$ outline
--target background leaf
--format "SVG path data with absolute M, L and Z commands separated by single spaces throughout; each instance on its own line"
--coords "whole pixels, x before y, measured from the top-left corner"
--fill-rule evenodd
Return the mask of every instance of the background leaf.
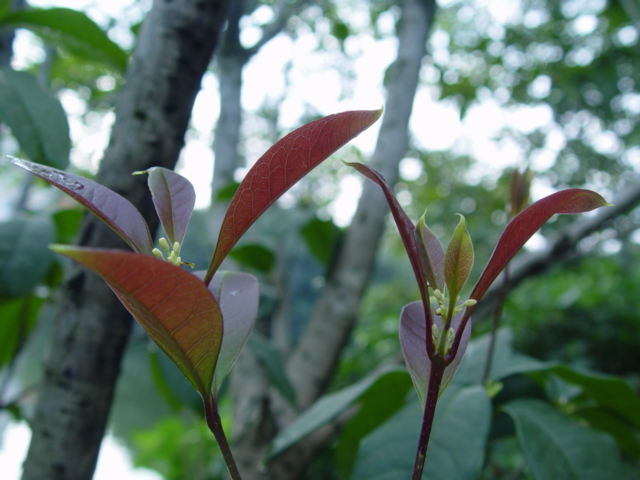
M 254 269 L 259 272 L 266 274 L 270 272 L 274 265 L 276 260 L 274 253 L 263 245 L 255 244 L 249 244 L 235 247 L 228 255 L 241 265 Z
M 120 73 L 125 72 L 129 56 L 115 43 L 108 36 L 95 22 L 82 12 L 67 8 L 50 8 L 48 9 L 34 9 L 14 11 L 9 13 L 0 19 L 0 24 L 26 28 L 43 38 L 46 42 L 63 48 L 82 59 L 93 62 L 106 64 Z
M 37 322 L 40 309 L 44 302 L 44 300 L 35 296 L 27 295 L 22 297 L 13 299 L 8 301 L 0 301 L 0 344 L 0 370 L 5 365 L 11 362 L 26 340 Z
M 148 185 L 152 195 L 152 199 L 159 218 L 168 238 L 171 248 L 176 241 L 182 244 L 195 203 L 196 197 L 194 188 L 190 181 L 175 172 L 162 167 L 153 167 L 145 171 L 148 175 Z
M 8 161 L 42 178 L 76 200 L 87 208 L 116 232 L 135 252 L 151 254 L 153 243 L 146 221 L 131 202 L 115 192 L 89 179 L 14 157 L 2 155 Z
M 69 161 L 70 141 L 68 121 L 65 113 L 58 99 L 48 92 L 42 89 L 32 75 L 25 72 L 15 71 L 7 67 L 0 67 L 0 119 L 10 127 L 22 150 L 34 161 L 41 164 L 62 169 L 67 168 Z
M 222 224 L 215 252 L 205 278 L 205 282 L 211 277 L 238 240 L 267 208 L 300 179 L 347 142 L 367 128 L 381 116 L 382 110 L 374 111 L 352 111 L 331 115 L 310 123 L 293 131 L 278 141 L 255 163 L 241 183 L 230 204 Z
M 624 478 L 619 454 L 612 439 L 608 435 L 585 428 L 571 421 L 548 404 L 537 400 L 517 400 L 504 406 L 503 409 L 514 421 L 518 438 L 523 449 L 531 472 L 535 480 L 600 480 L 608 478 Z
M 568 189 L 550 195 L 536 202 L 521 212 L 508 224 L 500 238 L 496 247 L 488 263 L 473 290 L 471 297 L 478 300 L 483 297 L 487 290 L 507 264 L 529 239 L 536 232 L 555 214 L 570 214 L 587 212 L 609 204 L 598 194 L 589 190 L 579 189 Z
M 183 269 L 154 257 L 116 250 L 93 249 L 59 245 L 53 245 L 52 249 L 69 257 L 93 271 L 103 278 L 124 305 L 165 353 L 171 358 L 189 381 L 204 398 L 208 398 L 213 382 L 213 376 L 222 341 L 223 327 L 222 313 L 214 297 L 199 278 Z
M 314 217 L 301 228 L 300 232 L 311 253 L 319 261 L 326 267 L 328 267 L 334 251 L 336 243 L 341 233 L 339 228 L 332 220 L 324 220 Z
M 484 460 L 485 451 L 491 416 L 491 403 L 484 389 L 480 385 L 466 388 L 453 388 L 446 392 L 438 403 L 434 420 L 433 428 L 422 478 L 432 480 L 476 480 L 479 476 Z M 411 402 L 381 427 L 363 440 L 351 480 L 394 480 L 411 478 L 417 442 L 421 425 L 422 413 L 418 402 Z
M 14 298 L 29 293 L 38 282 L 44 277 L 51 263 L 52 255 L 48 248 L 49 244 L 53 242 L 55 233 L 53 224 L 49 219 L 44 217 L 28 218 L 23 217 L 0 223 L 0 298 Z
M 261 364 L 263 365 L 272 384 L 282 396 L 285 399 L 293 406 L 295 406 L 296 398 L 296 393 L 290 382 L 286 372 L 284 363 L 281 352 L 270 340 L 258 332 L 254 332 L 247 340 L 248 346 Z

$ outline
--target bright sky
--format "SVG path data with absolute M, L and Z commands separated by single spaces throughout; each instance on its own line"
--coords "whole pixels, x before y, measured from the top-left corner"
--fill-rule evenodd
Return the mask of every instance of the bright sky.
M 244 76 L 243 107 L 248 111 L 255 111 L 268 100 L 276 102 L 286 94 L 280 119 L 282 128 L 290 130 L 298 126 L 300 116 L 308 104 L 323 115 L 351 109 L 375 109 L 384 104 L 383 77 L 385 70 L 394 57 L 396 45 L 394 40 L 378 40 L 365 36 L 350 41 L 346 48 L 354 53 L 357 83 L 350 98 L 341 98 L 339 71 L 331 65 L 331 59 L 314 52 L 317 40 L 312 33 L 300 35 L 295 43 L 283 36 L 271 41 L 248 66 Z M 551 122 L 551 111 L 545 107 L 525 108 L 505 112 L 494 100 L 488 98 L 470 109 L 464 121 L 460 121 L 457 110 L 450 103 L 434 101 L 428 87 L 422 87 L 417 95 L 411 125 L 418 146 L 430 149 L 465 148 L 482 162 L 478 169 L 498 173 L 522 159 L 517 145 L 495 143 L 492 139 L 506 124 L 526 132 Z M 210 196 L 211 173 L 214 159 L 211 150 L 212 134 L 219 108 L 217 81 L 211 73 L 205 78 L 193 112 L 192 127 L 178 170 L 194 183 L 198 197 L 197 207 L 206 207 Z M 113 115 L 97 118 L 91 126 L 78 121 L 85 107 L 75 92 L 65 92 L 61 99 L 69 115 L 74 143 L 72 160 L 86 167 L 95 168 L 107 141 Z M 133 470 L 127 452 L 108 436 L 104 443 L 96 476 L 96 480 L 157 480 L 158 476 L 147 471 Z M 3 480 L 18 480 L 29 439 L 29 429 L 23 424 L 9 424 L 0 453 L 0 468 Z M 98 24 L 109 18 L 119 18 L 123 9 L 131 5 L 131 0 L 30 0 L 32 6 L 62 6 L 85 10 Z M 338 224 L 346 225 L 354 212 L 360 191 L 360 180 L 355 176 L 347 176 L 341 182 L 341 193 L 329 209 Z M 373 150 L 379 123 L 356 139 L 355 143 L 366 155 Z M 19 54 L 28 57 L 32 54 L 33 39 L 29 34 L 20 33 L 16 46 Z M 246 148 L 254 161 L 265 149 L 264 144 L 250 140 Z M 416 175 L 421 167 L 415 160 L 408 159 L 400 166 L 407 175 Z M 253 17 L 256 22 L 269 21 L 269 11 L 260 8 Z M 283 73 L 289 60 L 293 66 L 289 73 L 292 83 L 285 86 Z M 381 17 L 379 26 L 392 28 L 394 19 Z M 123 32 L 121 38 L 114 39 L 125 46 L 133 40 Z M 145 9 L 130 10 L 133 20 L 142 15 Z M 243 40 L 251 44 L 253 31 L 249 28 Z M 543 167 L 548 158 L 541 156 L 538 167 Z

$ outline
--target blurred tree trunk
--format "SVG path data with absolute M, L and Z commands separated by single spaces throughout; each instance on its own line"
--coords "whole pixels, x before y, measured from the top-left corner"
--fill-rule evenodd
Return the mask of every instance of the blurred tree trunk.
M 287 372 L 297 395 L 299 410 L 304 410 L 320 396 L 333 376 L 340 356 L 356 321 L 358 308 L 372 270 L 376 251 L 384 229 L 388 206 L 378 187 L 370 182 L 365 182 L 358 208 L 338 255 L 338 261 L 317 304 L 305 333 L 287 361 Z M 267 472 L 260 466 L 274 432 L 284 427 L 298 414 L 276 394 L 270 395 L 265 382 L 249 351 L 244 351 L 240 358 L 232 379 L 237 382 L 233 391 L 237 414 L 235 454 L 242 467 L 244 480 L 299 480 L 317 451 L 331 439 L 332 430 L 328 428 L 309 437 L 274 460 Z M 392 185 L 397 181 L 399 163 L 406 153 L 408 140 L 408 125 L 418 83 L 420 68 L 426 52 L 426 42 L 435 10 L 435 3 L 431 0 L 406 0 L 401 2 L 402 16 L 397 26 L 398 56 L 387 72 L 387 104 L 375 150 L 370 164 L 381 172 Z M 253 361 L 254 368 L 248 368 Z
M 45 361 L 45 374 L 31 424 L 33 435 L 23 473 L 23 480 L 87 480 L 92 477 L 125 347 L 132 323 L 131 317 L 105 284 L 96 276 L 78 268 L 70 267 L 61 296 L 50 350 Z M 194 100 L 223 26 L 229 0 L 155 0 L 142 29 L 127 75 L 127 82 L 117 101 L 115 125 L 96 180 L 121 194 L 141 210 L 153 232 L 158 227 L 145 179 L 130 176 L 133 171 L 147 169 L 155 165 L 173 168 L 180 152 Z M 124 246 L 118 237 L 91 214 L 83 219 L 79 240 L 80 245 L 111 248 Z

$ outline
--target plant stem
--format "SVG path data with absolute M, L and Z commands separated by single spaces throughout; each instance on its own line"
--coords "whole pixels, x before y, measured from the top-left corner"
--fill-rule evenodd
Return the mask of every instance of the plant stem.
M 211 394 L 208 399 L 204 399 L 205 414 L 207 425 L 212 432 L 218 444 L 232 480 L 242 480 L 230 448 L 223 430 L 217 406 L 216 400 Z
M 427 395 L 423 417 L 422 425 L 414 465 L 412 480 L 421 480 L 424 468 L 425 461 L 437 403 L 439 395 L 440 386 L 443 378 L 443 374 L 446 366 L 443 356 L 438 352 L 432 359 Z

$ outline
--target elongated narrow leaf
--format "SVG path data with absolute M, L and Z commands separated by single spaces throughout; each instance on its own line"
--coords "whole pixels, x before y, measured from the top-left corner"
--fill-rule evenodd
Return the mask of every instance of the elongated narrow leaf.
M 351 111 L 328 116 L 299 128 L 285 136 L 270 148 L 249 171 L 233 197 L 222 224 L 215 252 L 205 280 L 209 280 L 238 240 L 255 221 L 284 193 L 299 180 L 338 149 L 375 122 L 382 115 L 382 110 L 374 111 Z
M 135 252 L 151 254 L 153 243 L 146 221 L 134 206 L 122 196 L 111 190 L 91 180 L 70 173 L 6 155 L 1 155 L 10 162 L 42 178 L 76 200 L 87 208 L 116 232 Z
M 29 293 L 47 272 L 51 262 L 51 253 L 48 249 L 48 245 L 54 240 L 54 226 L 48 218 L 17 218 L 0 224 L 0 298 L 14 298 Z
M 555 214 L 570 214 L 587 212 L 603 206 L 609 205 L 600 195 L 590 190 L 578 189 L 568 189 L 548 196 L 531 205 L 515 217 L 508 225 L 500 238 L 491 258 L 474 288 L 471 297 L 478 300 L 483 297 L 487 290 L 511 259 L 531 237 L 537 231 Z
M 423 407 L 425 403 L 431 367 L 431 362 L 427 354 L 425 332 L 426 334 L 424 309 L 421 302 L 412 302 L 403 308 L 400 320 L 400 341 L 404 359 Z M 471 322 L 467 322 L 456 356 L 451 364 L 446 367 L 440 388 L 440 395 L 442 394 L 454 376 L 461 362 L 468 344 L 471 332 Z M 440 335 L 444 335 L 442 321 L 441 317 L 434 315 L 434 324 L 438 327 Z M 457 329 L 462 318 L 462 312 L 453 318 L 451 328 Z
M 272 444 L 269 454 L 271 459 L 316 430 L 332 421 L 348 408 L 360 402 L 368 391 L 378 382 L 384 382 L 390 376 L 406 376 L 406 372 L 386 369 L 374 372 L 351 386 L 324 396 L 319 399 L 293 422 L 277 435 Z
M 191 182 L 177 173 L 162 167 L 152 167 L 144 173 L 148 173 L 148 184 L 157 213 L 171 246 L 176 242 L 182 244 L 195 203 L 195 191 Z
M 166 354 L 173 360 L 181 371 L 203 397 L 207 399 L 211 390 L 215 368 L 222 341 L 223 331 L 222 313 L 217 301 L 199 278 L 183 269 L 154 257 L 117 250 L 91 249 L 55 244 L 52 249 L 71 258 L 101 276 L 128 310 Z
M 460 215 L 460 221 L 454 232 L 453 236 L 446 251 L 444 269 L 447 286 L 451 300 L 455 303 L 463 287 L 467 280 L 472 268 L 474 259 L 473 245 L 469 234 L 466 229 L 464 216 Z
M 106 64 L 123 74 L 127 66 L 128 56 L 118 45 L 114 43 L 100 27 L 83 12 L 67 8 L 51 8 L 49 9 L 35 9 L 14 11 L 0 19 L 0 23 L 29 29 L 50 43 L 63 48 L 75 55 L 85 60 Z
M 10 127 L 21 148 L 32 160 L 45 165 L 63 169 L 67 167 L 69 162 L 70 141 L 69 128 L 66 115 L 58 99 L 40 87 L 33 75 L 25 72 L 15 71 L 7 67 L 0 67 L 0 120 Z
M 443 292 L 445 280 L 444 271 L 444 264 L 445 254 L 441 243 L 425 222 L 425 214 L 419 220 L 415 230 L 416 242 L 419 254 L 421 259 L 423 270 L 428 282 L 433 289 L 438 289 Z
M 415 236 L 415 227 L 398 202 L 391 188 L 381 174 L 374 169 L 368 166 L 358 162 L 349 163 L 345 162 L 367 178 L 377 184 L 382 190 L 389 205 L 391 212 L 400 234 L 404 246 L 406 250 L 418 284 L 420 288 L 423 299 L 429 301 L 426 297 L 426 277 L 422 270 L 422 261 L 419 253 Z
M 249 274 L 237 272 L 217 272 L 208 288 L 217 300 L 223 317 L 224 332 L 214 377 L 214 394 L 218 391 L 245 344 L 256 321 L 259 303 L 259 285 L 256 278 Z M 204 271 L 196 273 L 199 278 L 204 277 Z
M 535 480 L 555 480 L 560 479 L 595 480 L 624 478 L 620 457 L 612 438 L 602 433 L 591 430 L 574 423 L 548 404 L 537 400 L 518 400 L 503 406 L 504 410 L 514 421 L 519 442 L 522 446 L 530 470 Z

